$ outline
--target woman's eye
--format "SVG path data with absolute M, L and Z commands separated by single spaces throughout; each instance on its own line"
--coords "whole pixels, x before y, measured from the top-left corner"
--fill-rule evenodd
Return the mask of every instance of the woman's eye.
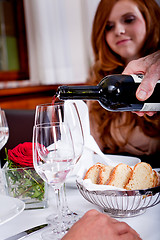
M 135 20 L 135 17 L 130 17 L 125 19 L 124 18 L 124 22 L 128 24 L 131 23 Z
M 114 26 L 112 25 L 106 25 L 106 31 L 111 31 L 112 30 Z

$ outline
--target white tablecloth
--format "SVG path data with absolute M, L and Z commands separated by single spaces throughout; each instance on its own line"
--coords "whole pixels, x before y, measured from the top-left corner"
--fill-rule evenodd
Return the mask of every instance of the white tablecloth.
M 55 202 L 53 198 L 51 198 L 52 192 L 50 192 L 50 199 L 53 199 L 49 207 L 45 209 L 35 210 L 25 210 L 16 217 L 8 222 L 0 226 L 0 240 L 4 240 L 9 237 L 24 230 L 46 222 L 46 217 L 56 210 L 55 206 Z M 123 221 L 127 223 L 138 232 L 143 240 L 160 240 L 160 204 L 157 205 L 149 209 L 148 208 L 146 212 L 138 216 L 130 218 L 118 218 L 118 220 Z M 69 206 L 72 211 L 76 211 L 81 210 L 84 214 L 88 210 L 94 208 L 101 211 L 101 209 L 90 203 L 82 197 L 74 183 L 73 187 L 69 182 L 67 188 L 67 197 Z M 44 229 L 24 238 L 27 240 L 40 240 L 40 234 Z M 54 197 L 54 192 L 53 195 Z

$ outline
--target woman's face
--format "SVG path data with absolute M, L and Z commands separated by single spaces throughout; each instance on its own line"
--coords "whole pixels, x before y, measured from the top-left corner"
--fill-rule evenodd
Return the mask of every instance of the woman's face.
M 139 54 L 142 47 L 145 41 L 146 33 L 146 26 L 145 21 L 137 5 L 132 1 L 124 0 L 120 0 L 113 7 L 108 20 L 106 28 L 106 40 L 110 48 L 117 54 L 121 56 L 124 60 L 126 64 L 130 61 L 137 58 L 141 57 Z

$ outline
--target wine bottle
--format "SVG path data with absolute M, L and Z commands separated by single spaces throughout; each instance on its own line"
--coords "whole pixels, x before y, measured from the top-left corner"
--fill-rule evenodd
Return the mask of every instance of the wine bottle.
M 109 75 L 103 78 L 97 86 L 62 86 L 58 87 L 57 93 L 57 97 L 62 100 L 72 99 L 95 100 L 99 101 L 102 107 L 110 111 L 116 111 L 114 112 L 123 111 L 160 111 L 160 85 L 159 80 L 157 83 L 153 93 L 146 101 L 139 101 L 136 97 L 136 91 L 143 78 L 143 75 L 124 75 L 118 74 L 116 75 Z

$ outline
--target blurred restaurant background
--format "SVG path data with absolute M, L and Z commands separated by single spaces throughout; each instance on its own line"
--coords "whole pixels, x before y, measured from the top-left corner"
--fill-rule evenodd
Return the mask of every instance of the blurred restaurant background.
M 5 162 L 5 149 L 12 149 L 20 143 L 32 141 L 32 133 L 34 122 L 34 118 L 36 105 L 51 102 L 54 95 L 59 85 L 68 84 L 85 84 L 93 57 L 91 47 L 90 34 L 91 36 L 91 28 L 94 15 L 99 0 L 21 0 L 0 0 L 0 108 L 5 110 L 7 121 L 9 128 L 9 137 L 7 143 L 0 151 L 1 167 Z
M 84 84 L 87 78 L 90 65 L 93 59 L 90 40 L 92 21 L 99 0 L 34 0 L 30 1 L 26 0 L 2 0 L 0 3 L 0 93 L 0 104 L 1 108 L 10 109 L 34 109 L 37 104 L 51 101 L 52 98 L 58 85 L 65 84 Z
M 35 106 L 40 103 L 50 102 L 56 90 L 58 85 L 65 84 L 85 84 L 93 58 L 91 46 L 91 31 L 93 18 L 98 4 L 100 0 L 31 0 L 1 0 L 0 3 L 0 107 L 7 109 L 35 109 Z M 156 0 L 159 4 L 160 0 Z

